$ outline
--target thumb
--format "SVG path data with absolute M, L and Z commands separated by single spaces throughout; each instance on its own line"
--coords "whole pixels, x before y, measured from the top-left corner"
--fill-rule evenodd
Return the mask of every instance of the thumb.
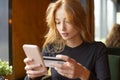
M 56 55 L 56 57 L 65 61 L 71 63 L 75 63 L 76 61 L 72 58 L 69 57 L 65 55 Z

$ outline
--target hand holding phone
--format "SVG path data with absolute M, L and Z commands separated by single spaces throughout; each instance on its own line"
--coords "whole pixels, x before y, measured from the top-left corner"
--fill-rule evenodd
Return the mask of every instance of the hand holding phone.
M 37 45 L 25 44 L 23 45 L 23 49 L 25 53 L 25 54 L 28 58 L 33 59 L 33 62 L 29 63 L 32 64 L 42 64 L 42 67 L 45 68 L 46 68 L 44 62 L 43 58 L 42 57 L 42 53 L 41 55 L 40 49 Z

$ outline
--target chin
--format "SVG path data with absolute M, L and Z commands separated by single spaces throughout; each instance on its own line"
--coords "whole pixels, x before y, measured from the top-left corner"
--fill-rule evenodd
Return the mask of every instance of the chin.
M 63 40 L 69 40 L 71 38 L 67 38 L 63 37 Z

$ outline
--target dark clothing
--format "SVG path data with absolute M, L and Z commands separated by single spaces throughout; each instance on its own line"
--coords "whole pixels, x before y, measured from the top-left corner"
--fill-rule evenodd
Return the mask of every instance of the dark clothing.
M 43 55 L 46 56 L 52 56 L 52 57 L 57 55 L 58 54 L 66 55 L 72 58 L 78 62 L 79 63 L 86 67 L 89 71 L 90 70 L 91 73 L 90 74 L 89 80 L 110 80 L 110 74 L 108 60 L 108 54 L 106 48 L 104 44 L 100 42 L 89 43 L 83 42 L 82 44 L 76 47 L 72 48 L 71 47 L 65 46 L 65 48 L 62 52 L 58 53 L 45 53 L 43 49 Z M 81 80 L 79 79 L 69 79 L 65 77 L 64 77 L 58 73 L 57 72 L 53 67 L 51 70 L 51 74 L 52 80 Z

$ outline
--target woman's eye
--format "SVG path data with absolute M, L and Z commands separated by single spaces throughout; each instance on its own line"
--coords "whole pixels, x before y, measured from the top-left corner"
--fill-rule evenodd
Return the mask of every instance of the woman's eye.
M 60 22 L 56 22 L 56 24 L 60 24 Z
M 65 21 L 65 23 L 71 23 L 69 21 Z

